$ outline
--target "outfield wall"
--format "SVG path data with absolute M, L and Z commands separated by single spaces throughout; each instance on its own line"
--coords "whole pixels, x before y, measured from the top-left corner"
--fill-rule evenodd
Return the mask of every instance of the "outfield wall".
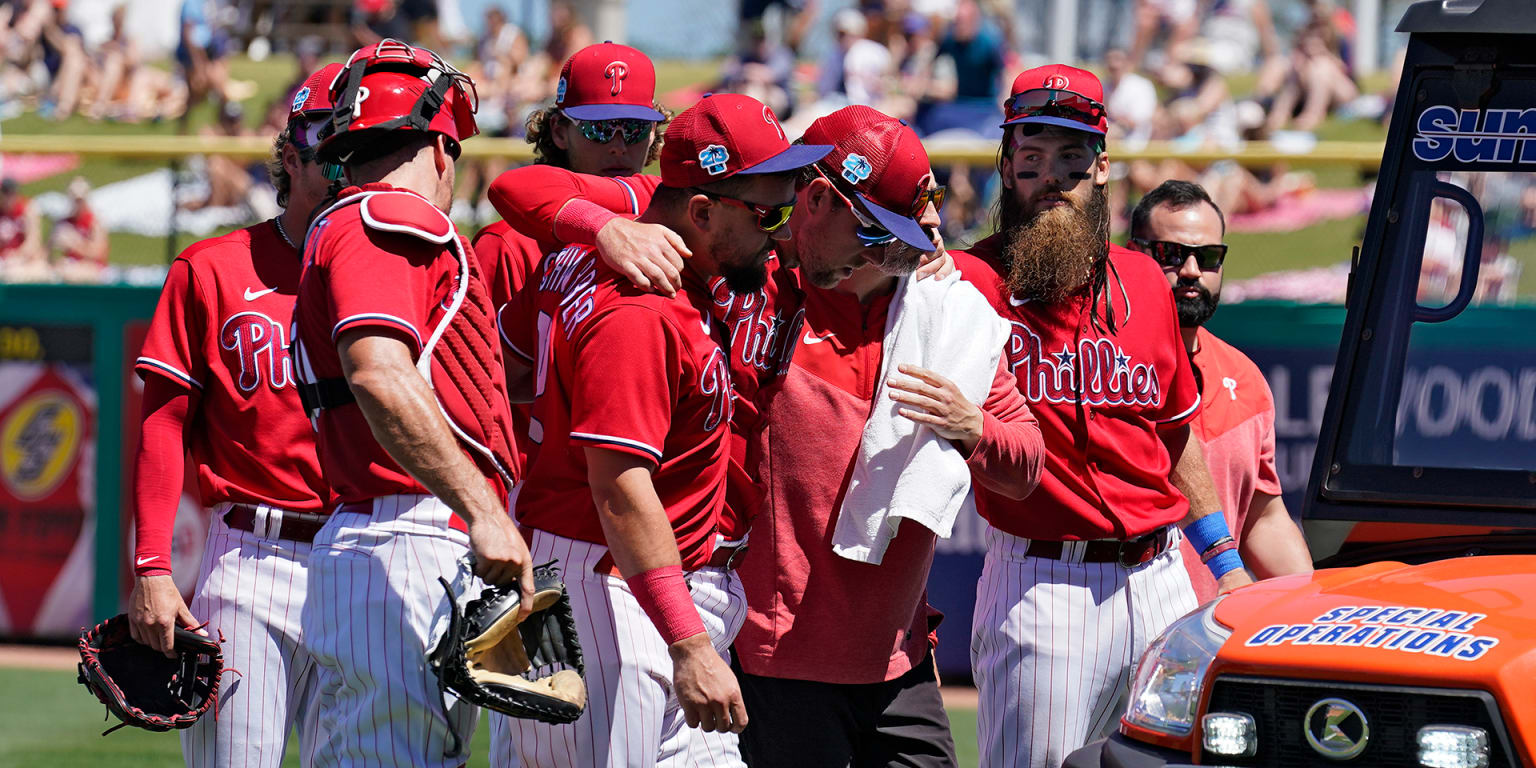
M 159 291 L 153 288 L 0 285 L 0 637 L 61 639 L 72 636 L 82 625 L 124 609 L 132 578 L 126 559 L 131 552 L 127 462 L 132 460 L 141 385 L 130 371 Z M 1435 346 L 1446 353 L 1414 377 L 1424 399 L 1405 431 L 1434 438 L 1442 448 L 1472 450 L 1515 434 L 1524 446 L 1536 446 L 1536 421 L 1531 402 L 1536 372 L 1529 349 L 1511 349 L 1505 360 L 1463 353 L 1466 347 L 1515 343 L 1536 326 L 1536 309 L 1482 310 L 1486 322 L 1476 328 L 1436 329 Z M 1214 331 L 1248 353 L 1268 377 L 1277 402 L 1277 463 L 1292 511 L 1298 510 L 1326 397 L 1344 312 L 1342 307 L 1264 303 L 1224 306 L 1211 323 Z M 959 520 L 952 538 L 940 543 L 930 587 L 932 603 L 948 615 L 940 635 L 939 662 L 946 675 L 968 673 L 968 629 L 984 544 L 980 519 Z M 179 584 L 190 590 L 207 524 L 189 484 L 177 522 L 173 558 Z

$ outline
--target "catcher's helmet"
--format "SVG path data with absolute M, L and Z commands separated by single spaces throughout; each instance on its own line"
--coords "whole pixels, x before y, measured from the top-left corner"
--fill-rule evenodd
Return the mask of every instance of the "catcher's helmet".
M 456 155 L 457 143 L 479 133 L 474 117 L 478 103 L 473 81 L 432 52 L 391 38 L 355 51 L 330 86 L 330 97 L 335 106 L 329 124 L 321 131 L 319 153 L 322 160 L 346 163 L 369 137 L 376 139 L 380 133 L 391 131 L 439 132 L 449 138 Z

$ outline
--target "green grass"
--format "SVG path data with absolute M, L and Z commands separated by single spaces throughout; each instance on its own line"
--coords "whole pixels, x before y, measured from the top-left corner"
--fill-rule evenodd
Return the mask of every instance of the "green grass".
M 0 768 L 43 766 L 97 768 L 108 766 L 115 768 L 181 765 L 179 737 L 172 733 L 153 733 L 134 728 L 123 728 L 103 738 L 100 732 L 118 721 L 102 721 L 105 709 L 77 682 L 73 671 L 0 668 L 0 697 L 5 715 L 0 721 Z M 978 761 L 975 745 L 975 711 L 960 709 L 949 712 L 962 766 L 976 766 Z M 486 766 L 489 728 L 483 717 L 472 744 L 471 766 Z M 295 746 L 291 743 L 283 766 L 299 766 Z

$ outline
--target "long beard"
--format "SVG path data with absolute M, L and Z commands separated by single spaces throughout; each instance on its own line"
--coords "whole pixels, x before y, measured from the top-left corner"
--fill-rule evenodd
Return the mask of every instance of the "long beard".
M 1008 193 L 1000 197 L 999 220 L 1004 236 L 1002 255 L 1008 270 L 1007 285 L 1015 296 L 1050 303 L 1065 299 L 1088 284 L 1096 266 L 1107 257 L 1109 229 L 1107 186 L 1095 186 L 1084 205 L 1068 197 L 1067 205 L 1047 209 L 1031 215 Z
M 1199 296 L 1191 298 L 1175 294 L 1176 310 L 1180 326 L 1184 328 L 1197 328 L 1203 326 L 1213 315 L 1218 305 L 1218 299 L 1208 290 L 1196 281 L 1185 282 L 1182 277 L 1174 289 L 1178 292 L 1193 286 L 1198 292 Z

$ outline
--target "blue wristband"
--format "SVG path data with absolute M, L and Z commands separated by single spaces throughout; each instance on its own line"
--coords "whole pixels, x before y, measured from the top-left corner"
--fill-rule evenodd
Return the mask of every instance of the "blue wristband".
M 1235 548 L 1218 554 L 1208 562 L 1207 566 L 1214 578 L 1219 579 L 1229 572 L 1245 567 L 1240 555 Z
M 1189 540 L 1195 552 L 1203 554 L 1222 538 L 1232 536 L 1223 512 L 1218 510 L 1186 525 L 1183 529 L 1183 533 Z

